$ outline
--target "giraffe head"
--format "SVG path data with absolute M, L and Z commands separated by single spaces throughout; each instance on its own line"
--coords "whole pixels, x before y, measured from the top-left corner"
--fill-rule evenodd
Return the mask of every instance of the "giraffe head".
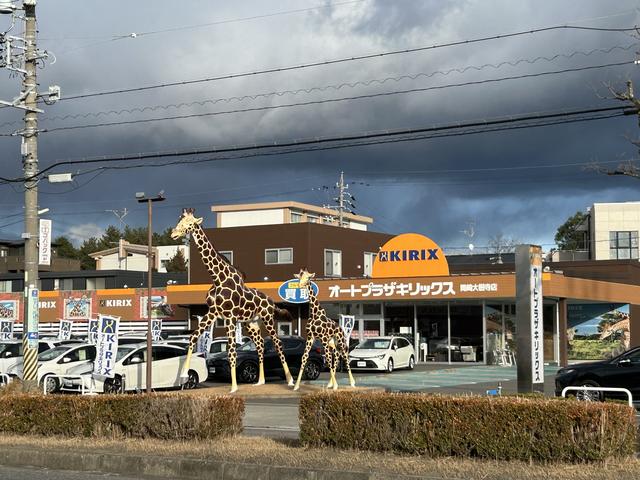
M 294 276 L 300 280 L 299 283 L 300 287 L 305 287 L 310 284 L 311 279 L 315 277 L 315 273 L 310 273 L 306 268 L 302 268 L 299 273 L 294 275 Z
M 194 210 L 190 208 L 188 209 L 184 208 L 180 220 L 176 226 L 171 233 L 171 238 L 175 240 L 189 233 L 192 233 L 196 227 L 200 225 L 203 221 L 203 218 L 198 218 L 194 216 Z

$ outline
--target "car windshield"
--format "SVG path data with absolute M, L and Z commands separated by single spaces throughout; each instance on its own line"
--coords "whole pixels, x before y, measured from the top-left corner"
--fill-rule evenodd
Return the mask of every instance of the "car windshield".
M 119 346 L 118 349 L 116 356 L 116 362 L 120 361 L 120 360 L 133 351 L 137 349 L 137 347 L 129 346 Z
M 367 339 L 358 345 L 355 349 L 388 349 L 390 344 L 390 340 L 386 339 Z
M 71 349 L 69 346 L 58 346 L 43 352 L 38 355 L 38 361 L 49 361 L 54 359 Z

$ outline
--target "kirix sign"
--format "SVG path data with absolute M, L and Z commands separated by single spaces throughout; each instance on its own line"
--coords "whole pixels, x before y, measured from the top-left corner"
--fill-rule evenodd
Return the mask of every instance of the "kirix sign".
M 413 233 L 399 235 L 391 239 L 380 249 L 373 263 L 372 278 L 422 277 L 433 276 L 449 276 L 448 262 L 440 247 L 432 240 L 422 235 Z

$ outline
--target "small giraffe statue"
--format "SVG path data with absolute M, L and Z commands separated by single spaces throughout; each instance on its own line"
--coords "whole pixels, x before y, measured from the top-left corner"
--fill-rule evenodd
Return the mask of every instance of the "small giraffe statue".
M 231 393 L 237 392 L 236 369 L 236 361 L 237 357 L 235 337 L 236 325 L 238 321 L 246 324 L 250 336 L 256 347 L 259 359 L 259 378 L 256 385 L 265 384 L 264 367 L 264 341 L 257 321 L 261 319 L 268 333 L 272 337 L 273 343 L 281 361 L 289 387 L 293 385 L 293 379 L 286 362 L 281 342 L 277 335 L 275 324 L 275 314 L 292 320 L 290 313 L 284 309 L 276 308 L 274 301 L 258 290 L 246 286 L 241 274 L 214 248 L 201 227 L 203 219 L 194 217 L 194 209 L 184 209 L 178 224 L 171 232 L 171 236 L 174 240 L 190 234 L 212 279 L 212 285 L 207 294 L 206 302 L 208 307 L 208 313 L 200 320 L 197 330 L 191 334 L 187 356 L 181 377 L 187 378 L 192 352 L 201 334 L 209 328 L 216 318 L 224 318 L 226 327 L 228 340 L 228 356 L 231 372 Z
M 300 369 L 294 390 L 298 390 L 311 347 L 316 338 L 321 341 L 330 364 L 330 380 L 327 387 L 337 390 L 338 384 L 335 374 L 339 357 L 343 358 L 347 368 L 351 387 L 355 387 L 355 382 L 349 365 L 348 348 L 344 333 L 341 327 L 326 315 L 325 311 L 320 305 L 311 284 L 311 279 L 316 275 L 308 272 L 305 267 L 295 277 L 299 279 L 299 287 L 307 289 L 309 301 L 309 316 L 306 327 L 307 341 L 301 363 Z

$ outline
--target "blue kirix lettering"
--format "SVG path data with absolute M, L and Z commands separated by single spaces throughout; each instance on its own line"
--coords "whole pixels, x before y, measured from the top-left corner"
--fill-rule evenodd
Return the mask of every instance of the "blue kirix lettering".
M 403 250 L 381 251 L 378 255 L 378 260 L 381 262 L 415 261 L 424 260 L 439 260 L 438 253 L 438 248 L 433 249 L 411 250 Z

